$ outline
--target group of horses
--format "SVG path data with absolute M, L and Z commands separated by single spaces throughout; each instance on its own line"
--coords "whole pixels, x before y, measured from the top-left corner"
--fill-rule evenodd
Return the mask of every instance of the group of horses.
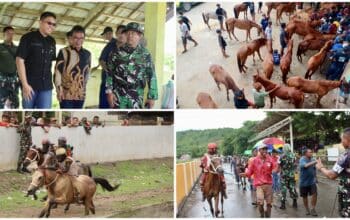
M 239 48 L 236 52 L 238 69 L 240 73 L 247 73 L 248 68 L 245 64 L 248 57 L 253 55 L 253 61 L 255 65 L 255 53 L 257 53 L 262 64 L 263 75 L 257 70 L 253 78 L 254 82 L 260 82 L 267 92 L 279 85 L 279 88 L 270 93 L 270 108 L 273 108 L 273 103 L 277 97 L 283 100 L 288 100 L 297 108 L 302 108 L 304 101 L 304 93 L 312 93 L 317 96 L 316 107 L 321 107 L 320 99 L 324 96 L 331 90 L 337 88 L 341 85 L 341 81 L 319 80 L 311 80 L 312 75 L 321 68 L 324 63 L 331 48 L 335 34 L 323 34 L 315 29 L 321 23 L 318 19 L 312 21 L 309 19 L 313 10 L 310 8 L 296 12 L 296 3 L 266 3 L 268 17 L 273 9 L 276 9 L 276 23 L 280 22 L 282 13 L 288 13 L 290 18 L 286 26 L 285 30 L 288 43 L 286 52 L 281 58 L 280 66 L 283 84 L 277 83 L 271 80 L 274 70 L 272 48 L 267 48 L 267 53 L 262 60 L 260 52 L 260 48 L 267 45 L 267 41 L 264 36 L 246 43 Z M 250 31 L 254 26 L 258 31 L 258 37 L 263 30 L 256 22 L 246 19 L 239 19 L 239 13 L 246 10 L 243 3 L 234 7 L 235 17 L 226 19 L 225 23 L 228 34 L 231 40 L 231 33 L 238 42 L 238 39 L 233 32 L 235 28 L 246 30 L 246 40 L 251 39 L 250 35 Z M 297 57 L 299 62 L 302 63 L 302 56 L 309 50 L 315 50 L 319 52 L 310 57 L 307 63 L 307 70 L 304 77 L 305 79 L 299 76 L 288 77 L 288 73 L 291 72 L 291 67 L 293 56 L 293 34 L 300 35 L 303 39 L 299 44 L 297 48 Z M 230 74 L 219 65 L 215 64 L 209 67 L 209 71 L 220 91 L 219 83 L 225 84 L 227 94 L 227 100 L 229 100 L 229 89 L 236 93 L 239 89 Z M 197 97 L 197 102 L 201 108 L 217 108 L 218 106 L 208 93 L 200 93 Z M 320 13 L 335 6 L 340 3 L 321 3 Z
M 51 209 L 57 207 L 57 205 L 66 205 L 64 210 L 65 214 L 69 210 L 70 204 L 83 204 L 85 208 L 85 215 L 89 215 L 89 213 L 95 214 L 95 207 L 93 202 L 93 198 L 96 192 L 96 184 L 101 185 L 103 189 L 110 192 L 118 189 L 119 185 L 113 186 L 104 178 L 93 177 L 90 166 L 84 164 L 79 162 L 74 163 L 70 166 L 77 166 L 78 176 L 71 176 L 73 175 L 63 173 L 53 167 L 43 166 L 45 155 L 40 148 L 34 146 L 28 150 L 23 165 L 26 168 L 35 162 L 37 168 L 33 170 L 32 179 L 26 196 L 33 195 L 35 199 L 37 199 L 36 192 L 40 187 L 46 187 L 48 194 L 44 199 L 46 202 L 45 206 L 39 215 L 39 217 L 49 217 Z

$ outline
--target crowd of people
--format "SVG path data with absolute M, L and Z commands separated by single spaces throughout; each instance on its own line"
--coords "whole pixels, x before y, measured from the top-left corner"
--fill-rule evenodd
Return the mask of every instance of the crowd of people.
M 56 15 L 51 12 L 43 12 L 39 19 L 39 29 L 25 34 L 21 38 L 18 46 L 12 42 L 16 31 L 12 26 L 3 27 L 4 43 L 0 44 L 0 91 L 0 109 L 19 108 L 19 87 L 22 92 L 22 108 L 27 109 L 51 109 L 52 103 L 52 91 L 55 86 L 60 108 L 65 109 L 83 108 L 86 97 L 86 87 L 91 71 L 91 52 L 84 48 L 84 41 L 86 37 L 85 28 L 76 24 L 66 35 L 68 45 L 60 50 L 56 57 L 56 42 L 52 35 L 57 25 Z M 102 69 L 102 73 L 99 98 L 99 108 L 119 108 L 123 109 L 144 108 L 152 108 L 158 97 L 157 79 L 153 62 L 150 53 L 144 46 L 144 30 L 142 24 L 131 22 L 126 25 L 118 25 L 115 33 L 117 38 L 113 38 L 113 31 L 112 27 L 106 27 L 101 35 L 104 39 L 109 41 L 102 51 L 99 60 Z M 52 75 L 52 61 L 57 61 Z M 75 64 L 68 68 L 68 64 Z M 148 84 L 147 95 L 145 89 Z M 146 100 L 143 99 L 146 94 Z
M 250 188 L 252 192 L 252 205 L 257 206 L 260 213 L 260 217 L 271 217 L 271 211 L 274 197 L 280 197 L 280 205 L 279 209 L 286 210 L 287 195 L 288 191 L 291 199 L 293 208 L 298 208 L 298 197 L 301 196 L 305 210 L 305 216 L 318 216 L 316 209 L 317 207 L 317 200 L 320 194 L 317 187 L 318 179 L 317 175 L 323 175 L 330 179 L 340 179 L 338 189 L 338 204 L 339 216 L 344 217 L 348 217 L 350 213 L 349 193 L 350 189 L 350 162 L 350 128 L 346 128 L 343 132 L 341 142 L 346 151 L 339 156 L 337 161 L 331 169 L 327 169 L 323 164 L 320 158 L 315 159 L 313 148 L 302 147 L 300 155 L 293 153 L 289 144 L 285 144 L 282 148 L 272 150 L 268 146 L 262 142 L 253 149 L 251 157 L 234 155 L 229 157 L 227 162 L 230 162 L 231 171 L 235 178 L 235 183 L 242 186 L 243 190 L 247 190 L 246 178 L 250 184 Z M 211 158 L 220 156 L 217 151 L 217 145 L 211 142 L 208 146 L 208 151 L 201 160 L 201 167 L 203 170 L 200 184 L 202 191 L 211 165 Z M 224 172 L 218 175 L 226 195 L 226 185 L 224 176 Z M 299 173 L 299 183 L 296 182 L 296 173 Z

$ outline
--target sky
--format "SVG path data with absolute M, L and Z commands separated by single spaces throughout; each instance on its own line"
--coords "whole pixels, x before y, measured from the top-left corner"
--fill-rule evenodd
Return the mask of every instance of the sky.
M 179 110 L 175 112 L 175 127 L 176 131 L 181 131 L 193 129 L 194 130 L 199 130 L 215 128 L 226 128 L 224 127 L 233 128 L 241 128 L 244 122 L 250 120 L 256 121 L 257 120 L 262 120 L 266 117 L 266 113 L 262 111 L 256 110 L 234 110 L 202 110 Z

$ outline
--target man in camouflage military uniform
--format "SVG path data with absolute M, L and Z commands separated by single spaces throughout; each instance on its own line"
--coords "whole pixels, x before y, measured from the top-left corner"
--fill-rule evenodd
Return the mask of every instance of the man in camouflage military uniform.
M 338 177 L 340 178 L 338 189 L 338 204 L 339 216 L 349 218 L 350 216 L 350 127 L 345 129 L 342 138 L 342 144 L 345 148 L 345 152 L 340 155 L 337 161 L 331 170 L 327 170 L 322 163 L 320 157 L 317 161 L 316 168 L 320 171 L 327 177 L 334 180 Z
M 147 99 L 145 105 L 146 108 L 152 108 L 154 104 L 154 101 L 158 99 L 157 80 L 153 62 L 150 54 L 146 48 L 142 46 L 140 42 L 143 35 L 143 29 L 140 24 L 131 21 L 126 27 L 124 31 L 127 35 L 127 43 L 123 46 L 114 50 L 110 55 L 107 64 L 106 90 L 108 102 L 111 108 L 119 108 L 123 109 L 128 108 L 133 108 L 138 109 L 143 107 L 144 89 L 148 83 L 148 90 Z
M 17 166 L 17 171 L 21 173 L 23 172 L 22 167 L 23 161 L 24 161 L 28 150 L 32 144 L 31 125 L 31 116 L 26 114 L 24 122 L 17 128 L 17 132 L 20 133 L 20 151 Z
M 17 46 L 13 44 L 14 29 L 10 26 L 8 26 L 3 29 L 4 38 L 4 42 L 0 44 L 0 109 L 7 108 L 19 108 L 19 100 L 18 96 L 19 90 L 19 83 L 16 69 L 15 54 L 16 56 Z
M 286 204 L 287 194 L 287 190 L 289 191 L 290 195 L 290 196 L 293 200 L 293 207 L 297 209 L 297 198 L 298 196 L 295 187 L 296 182 L 295 179 L 295 163 L 296 159 L 295 155 L 291 151 L 290 146 L 289 144 L 285 144 L 283 148 L 283 152 L 284 152 L 281 156 L 279 161 L 279 165 L 281 170 L 281 192 L 282 196 L 281 201 L 281 205 L 280 209 L 286 209 L 285 202 Z

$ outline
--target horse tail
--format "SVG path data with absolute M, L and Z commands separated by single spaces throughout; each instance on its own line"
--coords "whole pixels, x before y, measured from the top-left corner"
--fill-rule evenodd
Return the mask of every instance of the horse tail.
M 87 166 L 88 174 L 89 177 L 92 177 L 92 173 L 91 168 L 90 166 Z
M 241 60 L 239 56 L 239 54 L 237 54 L 237 60 L 238 66 L 240 73 L 242 73 L 242 69 Z
M 236 7 L 234 7 L 234 15 L 236 19 L 239 17 Z
M 205 24 L 207 24 L 207 20 L 206 20 L 204 12 L 203 11 L 202 16 L 203 20 Z
M 111 183 L 107 182 L 109 181 L 103 178 L 98 178 L 94 177 L 93 179 L 97 185 L 98 184 L 102 186 L 101 187 L 105 190 L 109 191 L 110 192 L 115 190 L 119 188 L 120 184 L 118 184 L 115 186 L 114 187 L 109 184 Z

